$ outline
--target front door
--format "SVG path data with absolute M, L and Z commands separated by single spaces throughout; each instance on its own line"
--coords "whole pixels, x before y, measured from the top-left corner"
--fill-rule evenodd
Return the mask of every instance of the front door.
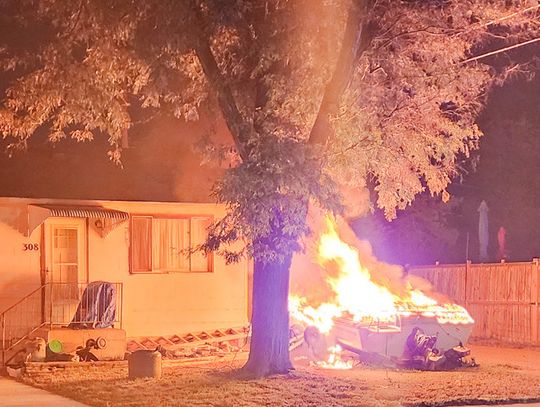
M 52 324 L 64 325 L 69 323 L 74 314 L 85 285 L 88 281 L 87 274 L 87 241 L 86 220 L 75 218 L 49 218 L 45 223 L 46 262 L 47 266 L 47 281 L 50 285 L 50 302 L 48 306 Z

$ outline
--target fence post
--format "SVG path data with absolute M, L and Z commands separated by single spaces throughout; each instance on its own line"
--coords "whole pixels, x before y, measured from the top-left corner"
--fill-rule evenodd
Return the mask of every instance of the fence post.
M 5 322 L 6 314 L 4 313 L 3 312 L 1 321 L 2 333 L 2 367 L 5 363 L 5 359 L 6 341 L 6 334 L 5 330 L 6 330 Z
M 120 283 L 120 294 L 121 292 L 120 299 L 120 329 L 123 329 L 123 283 Z
M 467 310 L 468 308 L 468 289 L 469 273 L 471 264 L 471 260 L 467 260 L 465 264 L 464 283 L 464 305 Z
M 41 321 L 40 321 L 43 325 L 46 321 L 46 285 L 44 284 L 43 283 L 40 292 L 40 296 L 41 316 Z
M 540 271 L 540 263 L 538 258 L 533 258 L 534 269 L 531 278 L 531 292 L 530 296 L 531 318 L 531 343 L 535 344 L 539 344 L 539 330 L 538 323 L 540 303 L 539 287 Z
M 53 319 L 53 310 L 54 306 L 53 291 L 53 284 L 51 281 L 49 284 L 49 309 L 49 323 L 50 329 L 52 329 Z

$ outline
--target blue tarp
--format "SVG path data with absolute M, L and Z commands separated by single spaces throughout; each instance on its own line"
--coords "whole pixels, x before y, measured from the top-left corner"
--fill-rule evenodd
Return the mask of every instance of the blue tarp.
M 81 299 L 78 305 L 77 310 L 68 328 L 80 329 L 105 328 L 113 326 L 116 316 L 116 291 L 115 286 L 111 283 L 100 281 L 96 281 L 88 284 L 84 291 Z

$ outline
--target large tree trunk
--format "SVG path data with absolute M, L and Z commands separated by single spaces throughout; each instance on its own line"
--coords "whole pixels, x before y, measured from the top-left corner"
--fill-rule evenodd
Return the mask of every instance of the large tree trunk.
M 273 374 L 286 373 L 292 368 L 289 356 L 289 326 L 288 303 L 289 280 L 291 261 L 292 256 L 288 256 L 283 262 L 269 263 L 255 262 L 253 286 L 252 336 L 249 359 L 243 369 L 246 374 L 252 377 L 261 377 Z

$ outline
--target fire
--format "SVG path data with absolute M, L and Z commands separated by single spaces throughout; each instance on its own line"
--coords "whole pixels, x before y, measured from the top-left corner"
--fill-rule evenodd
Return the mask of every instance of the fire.
M 308 305 L 305 299 L 292 295 L 289 298 L 289 308 L 290 316 L 295 320 L 303 323 L 309 326 L 315 326 L 323 334 L 329 333 L 333 325 L 334 318 L 341 316 L 342 312 L 336 304 L 325 303 L 316 308 Z
M 337 345 L 329 347 L 329 355 L 326 361 L 321 361 L 317 362 L 317 366 L 327 369 L 340 369 L 338 370 L 352 369 L 354 363 L 350 360 L 345 361 L 341 358 L 342 350 L 341 346 Z
M 361 262 L 361 258 L 358 250 L 341 239 L 332 220 L 327 216 L 326 221 L 327 231 L 320 236 L 317 249 L 318 263 L 323 268 L 332 263 L 338 267 L 338 276 L 327 276 L 326 281 L 333 293 L 335 298 L 316 307 L 311 306 L 306 298 L 290 295 L 289 310 L 292 318 L 308 326 L 315 326 L 322 334 L 330 333 L 336 318 L 343 317 L 351 318 L 355 323 L 366 324 L 380 323 L 388 325 L 394 324 L 402 317 L 414 315 L 436 318 L 437 322 L 443 324 L 457 324 L 474 322 L 466 310 L 457 304 L 438 302 L 420 289 L 412 286 L 411 282 L 406 279 L 401 280 L 398 287 L 387 287 L 374 282 L 370 272 Z M 324 367 L 344 368 L 339 357 L 341 349 L 330 349 L 330 358 L 325 362 L 321 362 Z
M 393 294 L 386 288 L 373 283 L 369 271 L 361 265 L 358 253 L 355 249 L 341 240 L 329 218 L 327 218 L 329 231 L 321 237 L 319 245 L 319 259 L 322 265 L 334 260 L 339 267 L 340 273 L 337 278 L 329 278 L 328 283 L 336 294 L 340 310 L 345 311 L 351 314 L 355 322 L 359 322 L 367 317 L 376 316 L 381 319 L 387 319 L 396 314 Z

